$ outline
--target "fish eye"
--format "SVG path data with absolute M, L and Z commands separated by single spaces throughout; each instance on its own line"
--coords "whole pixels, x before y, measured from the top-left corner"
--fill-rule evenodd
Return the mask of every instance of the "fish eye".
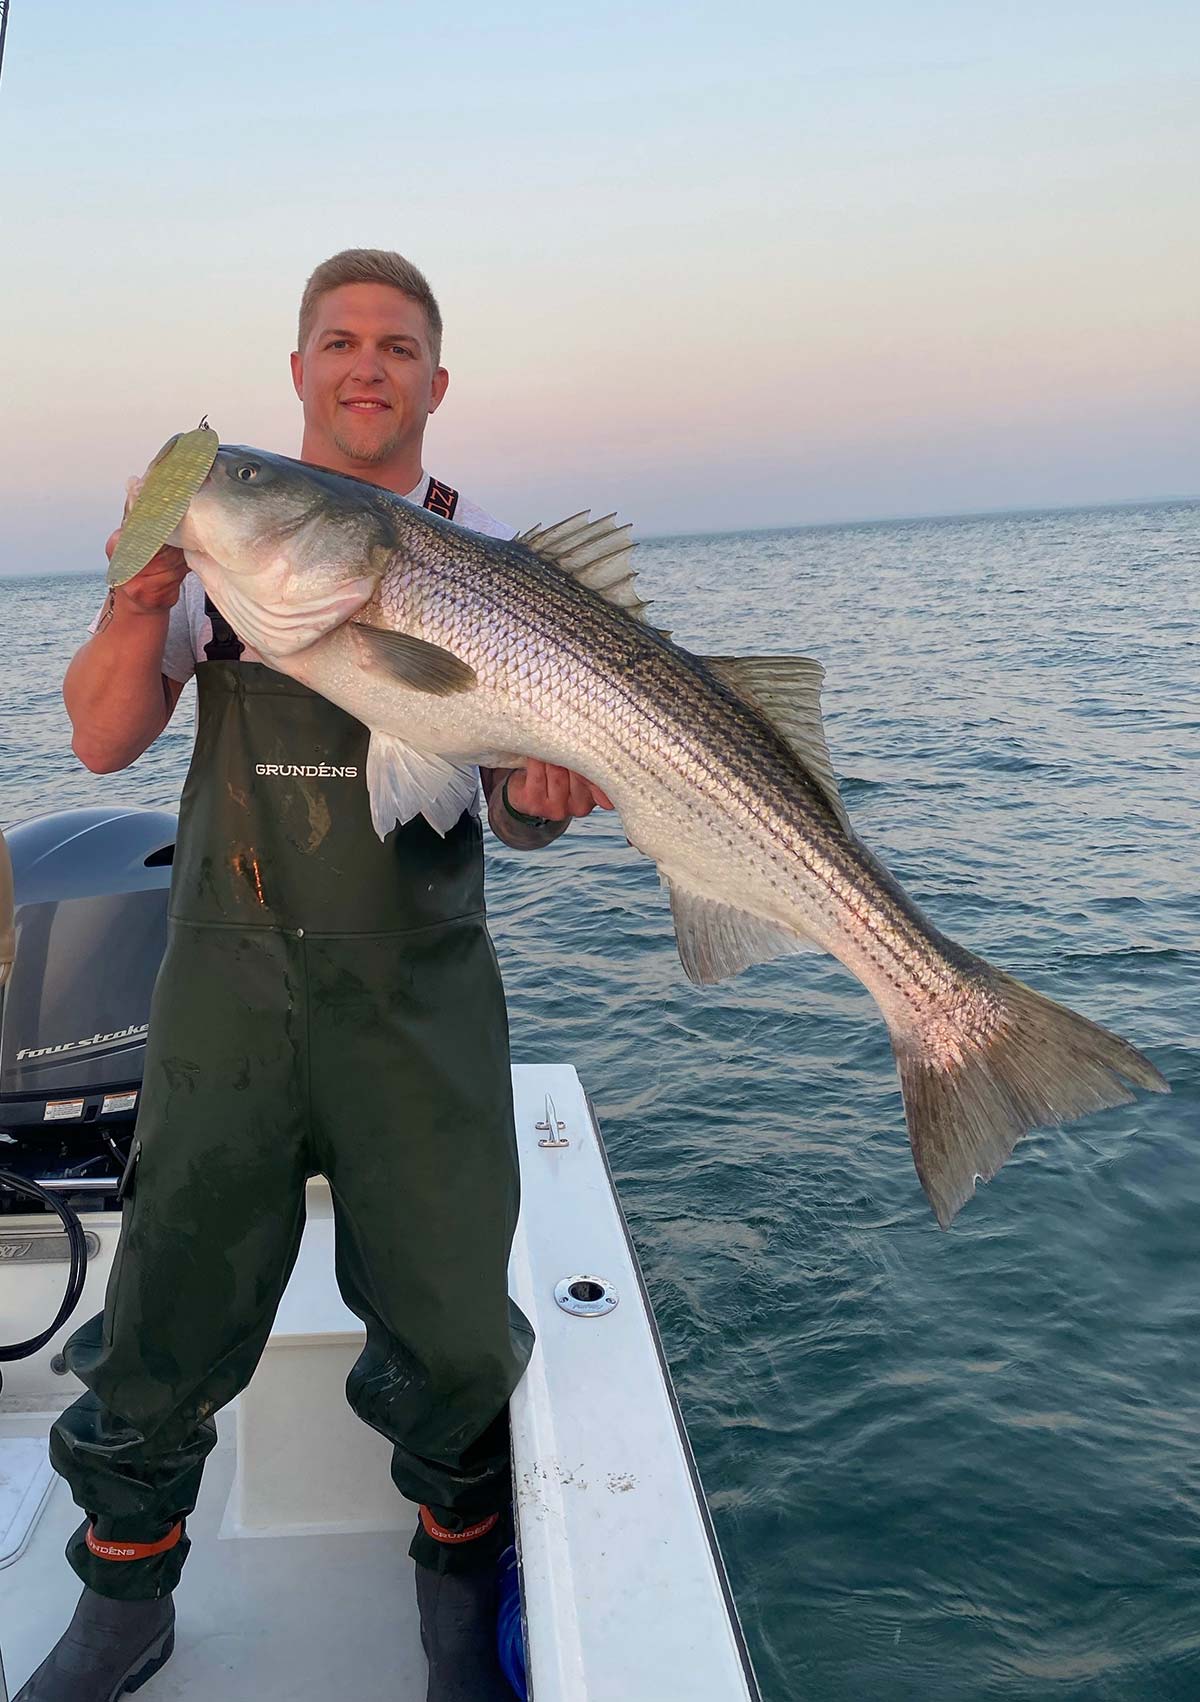
M 253 481 L 261 471 L 260 465 L 252 462 L 246 462 L 239 465 L 235 470 L 235 477 L 243 482 Z

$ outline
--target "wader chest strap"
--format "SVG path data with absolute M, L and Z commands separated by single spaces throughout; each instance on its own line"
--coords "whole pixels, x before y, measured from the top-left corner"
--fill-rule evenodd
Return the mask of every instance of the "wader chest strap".
M 453 520 L 459 499 L 459 493 L 447 485 L 441 483 L 431 477 L 422 504 L 425 509 L 449 520 Z
M 246 647 L 207 593 L 205 597 L 205 614 L 211 620 L 213 636 L 204 647 L 206 659 L 210 661 L 239 661 Z

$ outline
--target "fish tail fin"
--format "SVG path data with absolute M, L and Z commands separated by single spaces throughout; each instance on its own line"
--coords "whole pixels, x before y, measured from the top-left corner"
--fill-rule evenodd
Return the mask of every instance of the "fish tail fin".
M 1057 1125 L 1091 1112 L 1133 1101 L 1135 1088 L 1169 1093 L 1169 1086 L 1157 1069 L 1131 1044 L 976 958 L 962 981 L 962 999 L 933 1025 L 893 1026 L 892 1037 L 916 1169 L 940 1225 L 946 1229 L 980 1180 L 992 1180 L 1022 1136 L 1033 1128 Z

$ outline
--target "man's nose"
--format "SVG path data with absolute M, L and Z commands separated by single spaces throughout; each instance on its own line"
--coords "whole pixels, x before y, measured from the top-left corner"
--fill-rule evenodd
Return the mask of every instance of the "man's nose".
M 384 367 L 378 351 L 372 348 L 362 347 L 358 352 L 352 366 L 351 375 L 357 382 L 368 383 L 382 382 L 384 376 Z

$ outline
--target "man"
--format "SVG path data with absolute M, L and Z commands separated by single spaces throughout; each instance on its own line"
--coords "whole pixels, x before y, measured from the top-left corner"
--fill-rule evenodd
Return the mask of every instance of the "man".
M 72 1623 L 17 1702 L 109 1702 L 159 1669 L 173 1650 L 172 1592 L 187 1552 L 186 1523 L 215 1434 L 211 1415 L 246 1386 L 263 1349 L 300 1241 L 306 1176 L 327 1175 L 336 1219 L 338 1280 L 347 1303 L 366 1323 L 367 1344 L 347 1383 L 355 1412 L 394 1443 L 392 1478 L 422 1508 L 412 1547 L 433 1702 L 487 1702 L 509 1696 L 494 1654 L 494 1568 L 509 1518 L 507 1403 L 532 1349 L 532 1330 L 506 1295 L 506 1268 L 519 1200 L 504 1006 L 483 909 L 480 823 L 468 811 L 442 840 L 420 817 L 380 843 L 371 825 L 364 779 L 367 731 L 338 708 L 262 664 L 211 602 L 176 549 L 164 548 L 142 572 L 112 593 L 63 685 L 77 755 L 97 773 L 125 768 L 162 732 L 191 673 L 198 682 L 197 743 L 182 798 L 166 953 L 155 992 L 125 1225 L 104 1311 L 72 1336 L 66 1359 L 89 1390 L 54 1425 L 50 1454 L 87 1516 L 67 1552 L 85 1587 Z M 486 534 L 511 532 L 423 470 L 424 426 L 446 394 L 439 308 L 423 276 L 398 254 L 351 249 L 318 266 L 304 290 L 292 376 L 304 413 L 301 459 L 364 478 Z M 482 775 L 493 831 L 518 849 L 544 845 L 606 798 L 580 776 L 532 761 L 525 768 Z

